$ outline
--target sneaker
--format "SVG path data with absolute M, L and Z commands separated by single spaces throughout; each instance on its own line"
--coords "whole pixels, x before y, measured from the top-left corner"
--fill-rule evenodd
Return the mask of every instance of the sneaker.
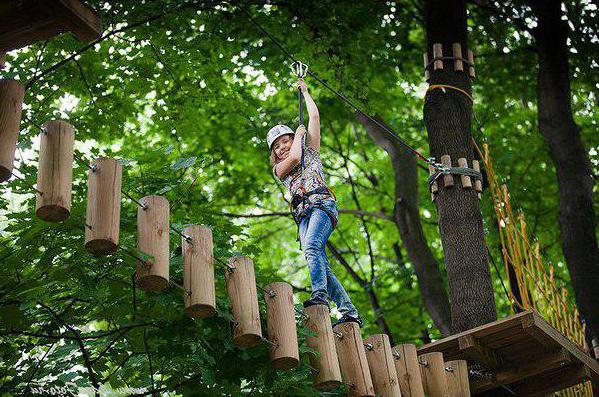
M 303 303 L 304 308 L 305 308 L 316 305 L 325 305 L 329 310 L 330 312 L 330 307 L 327 301 L 319 298 L 312 298 L 305 300 Z
M 353 316 L 345 314 L 340 318 L 340 319 L 333 323 L 333 327 L 337 326 L 336 325 L 348 322 L 354 322 L 358 324 L 361 329 L 363 327 L 363 323 L 360 317 L 358 316 Z

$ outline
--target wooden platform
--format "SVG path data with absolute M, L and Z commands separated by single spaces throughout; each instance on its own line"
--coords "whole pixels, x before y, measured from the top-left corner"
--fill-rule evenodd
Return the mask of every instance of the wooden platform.
M 0 53 L 20 48 L 67 31 L 73 32 L 78 39 L 87 42 L 97 39 L 101 36 L 102 31 L 100 18 L 80 0 L 0 0 Z
M 551 392 L 557 391 L 590 379 L 599 379 L 599 363 L 584 352 L 562 334 L 551 326 L 535 311 L 527 311 L 420 347 L 418 353 L 442 352 L 446 361 L 460 359 L 467 360 L 471 371 L 470 378 L 471 390 L 473 395 L 497 388 L 506 388 L 520 396 L 543 396 Z M 479 374 L 474 374 L 473 369 Z

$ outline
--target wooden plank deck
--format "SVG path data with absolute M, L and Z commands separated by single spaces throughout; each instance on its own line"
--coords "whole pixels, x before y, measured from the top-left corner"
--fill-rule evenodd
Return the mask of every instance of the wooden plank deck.
M 70 31 L 81 41 L 88 42 L 100 37 L 102 33 L 101 20 L 95 13 L 80 0 L 1 0 L 0 5 L 0 53 L 11 51 L 54 36 L 64 32 Z
M 470 376 L 472 395 L 501 387 L 507 387 L 518 395 L 542 395 L 569 387 L 583 381 L 592 379 L 599 380 L 599 363 L 550 325 L 536 311 L 526 311 L 434 342 L 418 348 L 418 355 L 433 352 L 442 352 L 446 361 L 461 359 L 468 361 L 469 365 L 479 364 L 488 376 Z

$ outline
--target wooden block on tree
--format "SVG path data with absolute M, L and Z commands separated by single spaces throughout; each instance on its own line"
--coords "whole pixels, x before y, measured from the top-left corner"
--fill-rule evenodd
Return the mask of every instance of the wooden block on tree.
M 475 78 L 474 58 L 474 55 L 472 51 L 470 50 L 468 50 L 468 54 L 469 70 L 469 75 L 471 78 Z
M 472 188 L 472 184 L 470 176 L 466 175 L 460 175 L 461 182 L 464 189 L 470 189 Z M 458 165 L 459 167 L 468 168 L 468 164 L 466 159 L 464 158 L 459 158 L 458 161 Z
M 443 57 L 442 47 L 442 43 L 434 43 L 433 46 L 434 69 L 434 70 L 443 69 L 443 60 L 439 58 Z
M 400 344 L 392 348 L 395 365 L 401 392 L 403 397 L 424 397 L 424 392 L 421 374 L 415 344 Z
M 344 383 L 349 386 L 349 396 L 354 397 L 364 397 L 375 396 L 375 392 L 365 351 L 363 342 L 358 324 L 353 322 L 340 323 L 334 327 L 336 347 L 337 352 L 340 362 L 340 368 Z
M 445 174 L 444 176 L 443 174 L 444 187 L 449 187 L 454 186 L 454 178 L 452 174 Z M 442 155 L 441 158 L 441 162 L 443 166 L 447 168 L 451 168 L 452 164 L 450 155 Z
M 97 158 L 92 165 L 92 169 L 88 173 L 88 187 L 85 236 L 85 247 L 87 251 L 95 255 L 106 255 L 116 251 L 119 242 L 120 208 L 122 166 L 117 160 L 109 158 Z
M 475 182 L 474 184 L 476 192 L 481 193 L 482 191 L 482 179 L 480 178 L 475 178 Z M 480 172 L 480 164 L 478 160 L 473 160 L 472 163 L 472 168 L 476 171 Z
M 238 256 L 229 259 L 228 263 L 229 267 L 226 269 L 225 278 L 233 315 L 233 341 L 234 345 L 244 348 L 255 346 L 262 340 L 262 335 L 258 302 L 253 261 L 248 256 Z
M 448 390 L 445 372 L 445 366 L 442 353 L 437 352 L 422 354 L 419 358 L 420 368 L 425 394 L 430 397 L 447 397 Z
M 19 131 L 24 94 L 25 91 L 23 86 L 19 81 L 10 79 L 0 79 L 0 182 L 7 181 L 11 177 L 14 165 L 15 154 Z
M 470 388 L 467 363 L 465 360 L 455 360 L 453 361 L 449 361 L 445 363 L 448 389 L 448 397 L 470 397 Z
M 429 65 L 428 67 L 429 61 L 428 53 L 426 51 L 423 55 L 424 70 L 425 80 L 426 81 L 428 81 L 430 78 Z
M 267 313 L 267 317 L 268 339 L 275 345 L 270 347 L 270 361 L 274 368 L 282 370 L 287 370 L 299 366 L 299 352 L 293 300 L 293 290 L 290 284 L 282 282 L 277 282 L 267 285 L 264 290 L 269 291 L 264 295 L 266 303 Z
M 332 327 L 327 306 L 323 305 L 314 305 L 303 309 L 307 317 L 304 322 L 305 326 L 316 336 L 310 336 L 306 338 L 307 346 L 319 353 L 318 356 L 310 353 L 310 361 L 311 365 L 314 369 L 313 380 L 314 387 L 318 390 L 323 391 L 329 391 L 339 386 L 342 382 L 341 374 L 337 355 Z
M 35 213 L 40 219 L 51 222 L 59 222 L 67 219 L 70 214 L 72 189 L 72 173 L 74 134 L 74 128 L 65 121 L 49 121 L 42 126 L 44 132 L 40 136 L 39 162 L 37 180 L 36 208 Z
M 185 314 L 191 317 L 206 318 L 211 317 L 216 313 L 213 249 L 212 231 L 208 227 L 197 225 L 192 225 L 184 229 L 183 234 L 189 237 L 190 241 L 182 237 L 182 249 L 184 276 L 184 288 L 186 292 L 184 296 L 185 310 Z
M 138 250 L 144 253 L 150 257 L 144 262 L 137 260 L 137 283 L 141 289 L 152 291 L 160 291 L 168 288 L 169 280 L 169 201 L 164 197 L 155 195 L 151 195 L 142 198 L 138 201 L 145 207 L 138 206 L 137 214 Z
M 389 339 L 388 335 L 384 334 L 376 334 L 368 337 L 364 340 L 365 345 L 370 345 L 371 348 L 366 349 L 366 354 L 376 395 L 383 397 L 401 397 L 401 393 L 398 380 Z
M 462 55 L 461 44 L 458 42 L 454 43 L 453 43 L 452 47 L 454 60 L 454 71 L 462 71 L 464 70 L 463 66 Z

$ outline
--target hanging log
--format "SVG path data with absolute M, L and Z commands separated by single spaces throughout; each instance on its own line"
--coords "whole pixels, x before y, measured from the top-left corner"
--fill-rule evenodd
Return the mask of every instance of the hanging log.
M 415 344 L 402 344 L 396 346 L 392 349 L 396 370 L 400 386 L 400 389 L 403 397 L 424 397 L 424 391 L 416 349 Z
M 24 86 L 18 81 L 10 79 L 0 79 L 0 182 L 7 181 L 12 174 L 14 163 L 15 154 L 24 97 Z
M 267 319 L 268 339 L 275 345 L 270 347 L 270 360 L 273 367 L 282 370 L 287 370 L 295 367 L 299 365 L 299 352 L 293 300 L 293 290 L 290 284 L 282 282 L 277 282 L 269 284 L 265 288 L 266 292 L 265 297 L 267 312 Z
M 105 255 L 116 251 L 119 241 L 120 207 L 122 165 L 117 160 L 108 158 L 97 158 L 92 165 L 92 169 L 88 173 L 88 190 L 86 216 L 85 241 L 85 249 L 95 255 Z
M 445 372 L 445 367 L 443 359 L 443 354 L 438 352 L 434 352 L 432 353 L 423 354 L 419 356 L 419 360 L 422 379 L 424 387 L 424 392 L 431 397 L 447 397 L 448 390 Z
M 382 397 L 401 397 L 401 393 L 398 380 L 389 339 L 388 335 L 384 334 L 376 334 L 368 337 L 363 341 L 366 347 L 366 355 L 371 374 L 376 395 Z
M 212 231 L 208 227 L 197 225 L 193 225 L 184 229 L 183 234 L 189 238 L 182 237 L 182 250 L 184 269 L 184 288 L 186 292 L 184 296 L 185 310 L 185 314 L 191 317 L 205 318 L 212 317 L 216 311 L 213 254 L 213 248 Z
M 305 326 L 316 336 L 308 336 L 306 339 L 308 347 L 316 351 L 319 355 L 310 354 L 310 363 L 314 370 L 313 383 L 316 389 L 322 391 L 328 391 L 338 387 L 341 383 L 341 375 L 339 365 L 331 323 L 327 306 L 323 305 L 313 305 L 304 309 L 305 314 L 309 317 L 305 320 Z
M 160 291 L 166 289 L 169 283 L 169 202 L 165 197 L 153 195 L 140 198 L 137 214 L 138 250 L 142 253 L 148 256 L 144 262 L 137 260 L 137 270 L 136 277 L 137 283 L 141 289 L 152 291 Z
M 225 273 L 225 278 L 233 315 L 233 325 L 232 329 L 234 346 L 245 348 L 254 346 L 261 341 L 262 335 L 253 262 L 248 256 L 237 256 L 229 259 L 228 267 Z
M 457 360 L 445 362 L 448 391 L 448 397 L 470 397 L 470 389 L 468 375 L 467 361 L 463 360 Z
M 74 129 L 70 124 L 64 121 L 49 121 L 43 125 L 43 132 L 40 137 L 39 165 L 37 179 L 37 188 L 38 192 L 36 196 L 36 214 L 40 219 L 50 222 L 58 222 L 66 220 L 70 216 L 72 185 L 72 171 L 74 136 Z
M 340 363 L 341 374 L 344 382 L 349 388 L 349 395 L 352 397 L 360 397 L 375 396 L 374 388 L 367 360 L 363 342 L 358 324 L 353 322 L 347 322 L 336 325 L 334 328 L 336 348 Z

